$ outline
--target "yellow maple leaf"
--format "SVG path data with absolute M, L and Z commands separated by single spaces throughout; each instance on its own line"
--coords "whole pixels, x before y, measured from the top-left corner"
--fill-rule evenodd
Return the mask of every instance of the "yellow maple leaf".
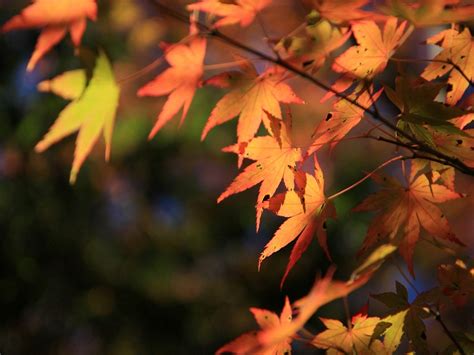
M 448 82 L 451 86 L 451 90 L 447 91 L 446 102 L 453 105 L 457 103 L 462 97 L 469 85 L 469 81 L 474 80 L 474 42 L 468 28 L 465 28 L 462 32 L 452 29 L 445 30 L 428 39 L 426 43 L 433 44 L 439 44 L 443 49 L 425 69 L 421 76 L 425 79 L 430 81 L 440 77 L 450 72 Z M 452 63 L 458 67 L 456 68 L 448 63 Z
M 40 83 L 38 88 L 42 91 L 51 91 L 65 98 L 74 99 L 60 114 L 48 132 L 34 149 L 38 152 L 42 152 L 58 141 L 71 134 L 79 131 L 76 143 L 73 163 L 70 176 L 70 182 L 74 183 L 80 168 L 102 132 L 106 143 L 105 159 L 109 159 L 111 146 L 112 134 L 120 92 L 119 88 L 115 80 L 110 63 L 102 51 L 98 56 L 91 80 L 85 88 L 85 72 L 77 70 L 68 72 L 54 79 Z
M 397 28 L 397 19 L 391 16 L 385 23 L 383 33 L 374 21 L 358 21 L 351 27 L 358 44 L 357 46 L 353 46 L 336 58 L 333 67 L 334 71 L 348 74 L 357 78 L 365 78 L 370 79 L 384 70 L 394 50 L 404 42 L 406 22 L 402 22 Z
M 312 341 L 312 344 L 319 348 L 328 349 L 328 353 L 337 354 L 350 354 L 355 353 L 360 354 L 370 352 L 370 341 L 375 328 L 381 319 L 377 317 L 367 317 L 367 315 L 359 314 L 352 317 L 351 323 L 351 328 L 345 327 L 341 321 L 333 319 L 319 318 L 328 329 L 318 334 Z

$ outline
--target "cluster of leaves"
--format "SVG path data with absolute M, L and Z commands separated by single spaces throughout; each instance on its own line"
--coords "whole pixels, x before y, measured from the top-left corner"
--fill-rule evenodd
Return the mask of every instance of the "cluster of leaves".
M 408 339 L 410 348 L 418 353 L 427 352 L 424 318 L 433 317 L 440 321 L 440 312 L 450 299 L 459 307 L 465 304 L 474 291 L 473 272 L 461 261 L 439 267 L 440 287 L 421 294 L 410 304 L 405 287 L 397 283 L 397 292 L 372 296 L 392 309 L 385 318 L 369 317 L 364 311 L 353 317 L 345 327 L 339 320 L 320 319 L 328 329 L 312 337 L 300 334 L 304 325 L 322 305 L 347 295 L 367 282 L 384 260 L 398 249 L 414 276 L 413 254 L 422 230 L 441 241 L 462 246 L 470 241 L 461 241 L 454 235 L 444 214 L 436 204 L 463 197 L 455 188 L 455 170 L 474 175 L 474 154 L 472 98 L 467 92 L 474 79 L 474 42 L 468 27 L 461 24 L 474 19 L 474 5 L 467 5 L 458 0 L 411 1 L 405 0 L 388 0 L 374 7 L 366 0 L 317 0 L 308 2 L 309 11 L 303 25 L 289 35 L 268 43 L 272 51 L 270 55 L 228 37 L 220 31 L 227 26 L 248 26 L 265 10 L 271 10 L 278 0 L 240 0 L 234 1 L 204 0 L 188 5 L 190 18 L 157 4 L 160 9 L 190 24 L 190 34 L 178 43 L 161 45 L 168 68 L 138 90 L 137 96 L 168 96 L 149 137 L 153 137 L 181 110 L 181 123 L 185 119 L 196 91 L 203 86 L 214 86 L 228 91 L 215 105 L 202 132 L 203 140 L 214 127 L 238 117 L 236 143 L 222 150 L 237 154 L 240 168 L 246 158 L 251 161 L 218 198 L 218 202 L 259 184 L 256 206 L 256 229 L 265 210 L 286 218 L 259 256 L 259 268 L 265 259 L 295 241 L 281 284 L 315 238 L 330 260 L 325 221 L 336 218 L 335 199 L 359 183 L 330 196 L 325 195 L 324 176 L 316 155 L 325 147 L 335 148 L 370 113 L 375 126 L 361 138 L 374 139 L 402 150 L 402 155 L 392 157 L 361 180 L 371 177 L 381 188 L 362 202 L 354 211 L 377 211 L 360 251 L 365 260 L 347 282 L 332 280 L 332 271 L 317 281 L 309 295 L 291 304 L 287 298 L 281 316 L 262 309 L 250 309 L 262 330 L 245 334 L 221 348 L 218 352 L 281 354 L 291 351 L 292 340 L 297 339 L 332 353 L 394 353 L 404 334 Z M 72 70 L 39 84 L 39 90 L 52 92 L 70 101 L 35 149 L 40 153 L 69 134 L 78 132 L 70 179 L 72 184 L 102 132 L 108 160 L 120 90 L 108 58 L 100 51 L 93 70 L 82 69 Z M 74 46 L 79 47 L 88 19 L 97 20 L 97 3 L 93 0 L 37 0 L 2 26 L 2 32 L 35 27 L 43 29 L 27 68 L 30 72 L 42 57 L 69 32 Z M 316 127 L 307 146 L 298 146 L 293 142 L 291 104 L 305 104 L 287 81 L 295 77 L 307 80 L 328 91 L 323 100 L 335 97 L 332 108 Z M 429 59 L 419 78 L 411 78 L 401 72 L 392 86 L 379 78 L 390 61 L 421 61 L 417 58 L 398 59 L 393 56 L 417 28 L 448 25 L 425 42 L 442 48 L 438 55 Z M 231 69 L 207 78 L 204 63 L 209 39 L 218 39 L 267 61 L 266 69 L 259 71 L 250 58 L 237 57 Z M 472 341 L 467 334 L 449 334 L 457 351 L 472 352 Z M 401 160 L 405 184 L 377 170 Z M 375 105 L 384 96 L 400 111 L 396 117 L 385 117 Z M 340 76 L 330 87 L 319 80 L 318 72 L 326 64 Z M 304 168 L 307 161 L 313 161 L 311 172 Z M 411 160 L 409 171 L 405 172 L 405 160 Z M 333 60 L 333 52 L 342 50 Z

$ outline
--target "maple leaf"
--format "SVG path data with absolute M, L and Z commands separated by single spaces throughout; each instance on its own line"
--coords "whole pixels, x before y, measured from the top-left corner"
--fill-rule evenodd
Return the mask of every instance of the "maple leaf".
M 441 0 L 419 1 L 415 2 L 410 0 L 388 0 L 382 8 L 386 13 L 399 17 L 405 18 L 418 27 L 431 26 L 458 22 L 469 21 L 474 15 L 474 6 L 470 5 L 466 6 L 452 6 L 459 4 L 460 0 Z
M 424 70 L 421 76 L 427 80 L 432 80 L 441 77 L 449 72 L 448 83 L 451 87 L 446 96 L 446 102 L 452 105 L 456 104 L 462 97 L 469 85 L 469 82 L 474 79 L 474 41 L 467 26 L 462 32 L 452 29 L 445 30 L 429 38 L 426 43 L 433 44 L 439 44 L 443 49 Z M 456 65 L 456 69 L 449 63 Z
M 283 121 L 269 115 L 273 135 L 263 136 L 254 138 L 247 143 L 243 143 L 224 148 L 224 151 L 237 153 L 242 157 L 256 161 L 242 171 L 218 198 L 218 203 L 229 196 L 238 193 L 258 184 L 261 183 L 257 199 L 257 203 L 261 203 L 265 199 L 272 197 L 283 179 L 287 189 L 294 189 L 294 171 L 298 162 L 302 161 L 302 155 L 301 148 L 294 147 L 291 138 L 291 122 L 289 117 Z M 259 228 L 262 207 L 257 206 L 257 232 Z
M 195 37 L 187 44 L 178 44 L 171 46 L 165 55 L 165 59 L 171 66 L 150 82 L 138 90 L 137 95 L 141 97 L 144 96 L 158 96 L 169 95 L 167 100 L 162 109 L 152 130 L 149 135 L 150 140 L 182 107 L 182 112 L 180 124 L 182 124 L 187 114 L 196 90 L 199 84 L 204 71 L 203 64 L 206 48 L 206 40 L 199 37 Z
M 242 335 L 217 350 L 216 354 L 230 353 L 237 354 L 245 354 L 274 355 L 282 355 L 291 353 L 291 348 L 292 338 L 288 337 L 279 342 L 272 345 L 264 349 L 258 349 L 260 345 L 258 337 L 261 332 L 250 332 Z M 281 327 L 291 322 L 292 318 L 292 309 L 288 297 L 286 297 L 283 309 L 279 317 L 273 312 L 264 309 L 254 308 L 250 308 L 251 313 L 253 314 L 257 323 L 263 331 Z
M 365 113 L 365 111 L 346 100 L 342 98 L 336 101 L 331 112 L 329 112 L 325 119 L 320 122 L 312 136 L 314 140 L 308 150 L 307 154 L 309 155 L 317 151 L 327 144 L 330 144 L 331 150 L 344 137 L 361 121 Z M 354 93 L 347 97 L 356 101 L 362 106 L 368 108 L 374 104 L 382 92 L 382 89 L 373 94 L 368 91 L 364 91 L 361 93 Z
M 6 32 L 19 29 L 36 28 L 43 28 L 37 42 L 35 50 L 27 65 L 27 71 L 32 71 L 39 60 L 69 32 L 74 45 L 79 46 L 86 27 L 87 17 L 91 20 L 95 21 L 97 16 L 97 5 L 95 0 L 35 0 L 31 5 L 22 10 L 21 14 L 13 17 L 2 26 L 1 31 Z
M 378 317 L 368 317 L 366 311 L 364 311 L 351 317 L 351 328 L 348 329 L 343 323 L 338 320 L 325 318 L 320 318 L 324 325 L 328 329 L 318 334 L 311 342 L 316 347 L 324 349 L 332 349 L 331 354 L 350 354 L 354 353 L 359 354 L 370 352 L 370 343 L 374 329 L 381 319 Z
M 351 34 L 347 28 L 341 28 L 333 25 L 328 21 L 319 17 L 319 14 L 313 10 L 306 18 L 305 34 L 285 37 L 278 42 L 275 48 L 286 61 L 296 67 L 301 67 L 305 69 L 310 68 L 313 73 L 322 67 L 330 53 L 340 47 L 348 39 Z
M 239 115 L 237 130 L 238 143 L 244 142 L 248 141 L 254 137 L 262 121 L 262 119 L 269 131 L 270 123 L 267 117 L 267 112 L 278 119 L 282 119 L 280 103 L 296 103 L 300 104 L 305 103 L 293 91 L 290 86 L 283 82 L 286 72 L 278 67 L 271 67 L 260 75 L 258 75 L 254 67 L 249 63 L 244 69 L 244 75 L 240 78 L 238 87 L 227 94 L 217 103 L 210 116 L 202 132 L 201 139 L 204 140 L 209 131 L 214 127 L 228 121 L 233 118 Z
M 347 281 L 343 281 L 331 280 L 334 273 L 334 268 L 331 268 L 323 278 L 317 278 L 308 295 L 296 301 L 291 308 L 285 305 L 278 323 L 278 317 L 270 311 L 262 310 L 253 315 L 261 317 L 266 315 L 269 318 L 257 320 L 262 329 L 261 331 L 246 333 L 218 350 L 218 355 L 227 352 L 241 354 L 286 354 L 279 352 L 275 352 L 275 349 L 285 349 L 290 344 L 291 340 L 318 309 L 322 306 L 334 300 L 347 295 L 356 289 L 364 285 L 372 277 L 372 273 L 366 273 L 353 280 Z M 297 315 L 290 318 L 291 312 L 297 310 Z
M 397 19 L 391 16 L 385 23 L 383 34 L 377 25 L 374 21 L 360 21 L 353 24 L 352 29 L 353 33 L 358 45 L 351 47 L 335 59 L 332 67 L 334 71 L 342 73 L 358 78 L 370 79 L 384 70 L 395 49 L 401 45 L 406 37 L 407 33 L 405 33 L 406 22 L 402 22 L 397 28 Z
M 474 136 L 474 129 L 461 130 L 472 120 L 472 114 L 466 114 L 460 107 L 451 107 L 438 102 L 434 101 L 440 90 L 445 85 L 425 81 L 421 79 L 414 80 L 398 76 L 396 80 L 396 92 L 389 87 L 385 87 L 385 93 L 401 112 L 396 126 L 430 145 L 446 155 L 460 160 L 468 166 L 474 167 Z M 436 179 L 441 171 L 445 182 L 452 190 L 454 182 L 454 171 L 436 164 L 430 163 L 432 170 L 429 174 L 436 173 L 432 176 Z M 423 166 L 427 165 L 428 161 L 424 161 Z
M 364 285 L 372 277 L 373 273 L 369 272 L 349 281 L 344 281 L 332 280 L 332 276 L 335 271 L 332 267 L 327 273 L 324 278 L 316 280 L 310 292 L 304 297 L 298 300 L 293 304 L 293 308 L 298 314 L 293 317 L 292 321 L 280 327 L 266 330 L 259 334 L 259 341 L 262 348 L 267 348 L 289 337 L 293 337 L 305 324 L 320 307 L 334 300 L 345 296 Z
M 324 177 L 315 155 L 314 158 L 314 175 L 301 172 L 297 172 L 295 180 L 299 191 L 291 190 L 276 195 L 263 204 L 264 208 L 268 209 L 280 216 L 289 218 L 278 228 L 271 240 L 267 243 L 259 258 L 259 269 L 264 259 L 270 256 L 298 238 L 292 250 L 286 270 L 281 282 L 283 284 L 289 272 L 309 246 L 315 233 L 319 243 L 329 259 L 330 257 L 327 244 L 326 225 L 327 219 L 336 217 L 336 212 L 334 206 L 331 201 L 328 201 L 324 195 Z
M 102 131 L 106 145 L 105 158 L 109 159 L 111 146 L 112 134 L 120 92 L 115 80 L 110 63 L 102 51 L 97 58 L 91 80 L 84 89 L 86 73 L 77 70 L 65 73 L 54 79 L 39 84 L 39 89 L 43 91 L 51 91 L 73 101 L 64 108 L 48 132 L 35 148 L 36 152 L 42 152 L 58 141 L 79 130 L 76 144 L 73 163 L 70 176 L 70 182 L 74 183 L 78 172 L 84 161 L 92 149 Z
M 316 10 L 320 17 L 325 19 L 337 25 L 345 24 L 351 21 L 357 21 L 359 20 L 378 17 L 372 12 L 365 11 L 360 9 L 369 3 L 369 0 L 311 0 L 311 6 Z
M 418 353 L 428 353 L 426 338 L 426 328 L 424 324 L 423 319 L 430 317 L 429 306 L 426 302 L 428 293 L 420 293 L 411 304 L 408 300 L 408 292 L 404 285 L 396 281 L 396 292 L 388 292 L 371 296 L 391 309 L 388 316 L 381 319 L 382 330 L 380 335 L 384 335 L 384 342 L 385 349 L 391 353 L 396 351 L 401 341 L 403 334 L 408 338 L 410 347 Z M 379 333 L 376 329 L 374 333 Z
M 371 177 L 379 184 L 383 186 L 381 190 L 370 196 L 353 210 L 362 211 L 376 210 L 378 213 L 370 225 L 360 252 L 365 252 L 380 240 L 395 240 L 400 242 L 399 251 L 404 258 L 412 274 L 414 274 L 412 258 L 415 246 L 418 240 L 421 227 L 435 237 L 463 245 L 461 241 L 457 239 L 451 230 L 446 217 L 435 204 L 462 197 L 462 195 L 441 184 L 430 183 L 426 175 L 412 173 L 409 178 L 408 187 L 404 186 L 395 179 L 381 174 L 375 174 Z
M 439 92 L 445 85 L 441 83 L 432 83 L 420 78 L 415 79 L 404 77 L 397 77 L 395 91 L 389 87 L 385 87 L 385 93 L 401 112 L 397 123 L 397 127 L 436 148 L 434 135 L 457 134 L 467 135 L 452 123 L 454 118 L 464 115 L 465 111 L 457 107 L 451 107 L 435 100 Z
M 448 134 L 443 132 L 439 132 L 435 130 L 430 130 L 434 144 L 438 149 L 441 152 L 447 155 L 460 160 L 466 165 L 470 167 L 474 167 L 474 129 L 468 129 L 463 131 L 464 134 Z
M 473 299 L 474 295 L 474 268 L 468 269 L 467 265 L 463 261 L 458 259 L 454 264 L 443 264 L 439 266 L 437 276 L 441 289 L 442 293 L 452 299 L 452 300 L 456 306 L 461 307 L 469 303 L 467 302 Z
M 85 70 L 79 69 L 75 70 L 72 70 L 59 75 L 52 79 L 40 82 L 37 86 L 38 91 L 43 92 L 51 92 L 65 99 L 74 100 L 80 97 L 86 87 L 87 82 L 87 78 Z
M 240 23 L 238 24 L 243 27 L 249 26 L 260 11 L 271 4 L 272 0 L 237 0 L 232 3 L 226 3 L 219 0 L 201 0 L 203 1 L 188 5 L 187 9 L 191 11 L 203 11 L 222 18 L 215 23 L 214 26 L 218 27 Z

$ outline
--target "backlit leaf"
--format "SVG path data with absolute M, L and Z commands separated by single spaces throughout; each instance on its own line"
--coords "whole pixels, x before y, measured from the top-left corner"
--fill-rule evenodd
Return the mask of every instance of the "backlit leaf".
M 151 138 L 169 121 L 182 109 L 180 124 L 182 124 L 187 114 L 196 90 L 203 74 L 203 64 L 206 48 L 206 40 L 199 37 L 194 37 L 188 45 L 184 44 L 177 44 L 170 47 L 165 55 L 165 59 L 171 66 L 150 82 L 138 90 L 137 96 L 158 96 L 169 95 L 167 100 L 163 107 L 149 136 Z
M 468 78 L 471 82 L 474 78 L 474 41 L 468 28 L 467 27 L 461 32 L 455 29 L 451 29 L 445 30 L 429 38 L 426 43 L 440 45 L 443 49 L 425 69 L 421 75 L 427 80 L 433 80 L 449 73 L 448 82 L 451 86 L 446 96 L 446 102 L 452 105 L 456 104 L 462 97 L 469 85 Z M 449 63 L 455 64 L 458 68 L 457 69 Z
M 363 78 L 370 79 L 384 70 L 395 49 L 401 45 L 404 38 L 406 22 L 402 22 L 397 28 L 397 18 L 391 17 L 385 23 L 383 34 L 375 22 L 371 21 L 360 21 L 353 24 L 352 29 L 354 36 L 357 41 L 358 45 L 351 47 L 341 55 L 335 59 L 332 69 L 337 72 L 344 73 L 357 78 Z
M 380 174 L 371 176 L 375 181 L 383 186 L 382 190 L 370 196 L 354 210 L 359 211 L 375 210 L 379 212 L 370 225 L 361 251 L 366 251 L 380 241 L 400 241 L 399 251 L 408 265 L 410 272 L 414 273 L 412 260 L 415 246 L 418 240 L 421 228 L 425 229 L 428 233 L 438 238 L 446 240 L 462 245 L 464 244 L 457 239 L 451 229 L 445 216 L 435 204 L 462 197 L 463 196 L 443 185 L 430 183 L 425 174 L 418 175 L 412 174 L 407 186 L 402 185 L 396 180 Z
M 297 97 L 290 86 L 283 82 L 286 72 L 278 67 L 272 67 L 259 75 L 253 67 L 247 67 L 243 77 L 237 87 L 227 94 L 217 103 L 210 116 L 202 133 L 201 139 L 205 138 L 210 130 L 214 127 L 228 121 L 239 115 L 237 130 L 238 143 L 246 142 L 254 137 L 262 121 L 269 131 L 270 123 L 267 117 L 267 112 L 278 119 L 282 119 L 280 103 L 304 103 L 301 99 Z
M 84 161 L 91 151 L 102 132 L 106 146 L 105 157 L 107 161 L 110 155 L 112 135 L 120 92 L 115 80 L 111 66 L 105 55 L 101 52 L 98 56 L 92 77 L 82 94 L 74 99 L 59 115 L 57 119 L 48 132 L 35 148 L 36 152 L 42 152 L 58 141 L 71 134 L 80 131 L 77 138 L 73 164 L 70 176 L 70 182 L 74 184 L 78 172 Z M 76 80 L 71 80 L 74 84 L 70 87 L 71 78 L 76 79 L 79 75 L 77 70 L 64 74 L 56 79 L 40 84 L 40 88 L 44 89 L 49 88 L 63 96 L 74 96 L 79 92 Z M 66 86 L 61 87 L 60 82 Z

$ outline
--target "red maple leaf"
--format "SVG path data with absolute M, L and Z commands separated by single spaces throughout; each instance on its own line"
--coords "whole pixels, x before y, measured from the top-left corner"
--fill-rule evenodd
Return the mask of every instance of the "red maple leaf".
M 383 186 L 381 190 L 365 199 L 360 205 L 356 207 L 354 211 L 364 211 L 375 210 L 379 212 L 370 225 L 361 251 L 365 251 L 381 240 L 399 240 L 399 252 L 404 258 L 411 273 L 414 274 L 413 265 L 413 255 L 415 246 L 419 238 L 421 226 L 430 234 L 438 238 L 448 240 L 463 246 L 463 244 L 452 232 L 446 217 L 435 204 L 462 197 L 462 195 L 441 184 L 431 183 L 425 174 L 419 174 L 415 171 L 410 174 L 408 186 L 404 186 L 395 179 L 381 174 L 375 174 L 371 177 L 379 184 Z

